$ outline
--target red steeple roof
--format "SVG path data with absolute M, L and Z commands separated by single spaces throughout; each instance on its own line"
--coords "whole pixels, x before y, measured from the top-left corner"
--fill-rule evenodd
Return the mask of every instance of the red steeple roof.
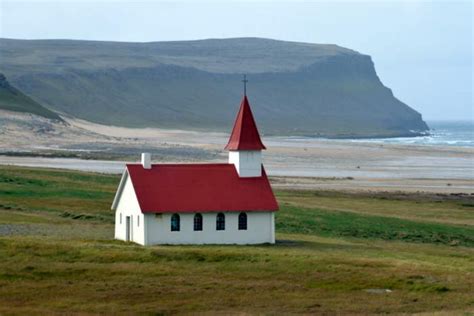
M 242 100 L 238 114 L 228 143 L 224 149 L 231 150 L 261 150 L 266 149 L 262 142 L 248 101 L 247 96 L 244 96 Z

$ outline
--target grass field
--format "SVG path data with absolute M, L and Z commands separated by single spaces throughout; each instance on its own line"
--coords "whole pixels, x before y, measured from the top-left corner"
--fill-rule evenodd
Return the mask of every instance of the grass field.
M 120 177 L 90 173 L 2 166 L 0 172 L 0 313 L 43 314 L 146 313 L 157 314 L 207 312 L 212 313 L 290 314 L 294 313 L 323 314 L 423 313 L 474 314 L 474 209 L 472 196 L 433 196 L 393 194 L 353 194 L 306 191 L 276 191 L 281 209 L 277 214 L 277 244 L 256 246 L 165 246 L 143 247 L 113 240 L 113 216 L 109 208 Z

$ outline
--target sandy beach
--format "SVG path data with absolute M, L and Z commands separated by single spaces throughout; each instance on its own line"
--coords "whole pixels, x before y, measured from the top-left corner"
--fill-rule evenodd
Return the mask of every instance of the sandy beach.
M 275 186 L 289 188 L 338 190 L 353 191 L 395 191 L 455 193 L 474 193 L 474 148 L 409 145 L 381 144 L 360 141 L 311 139 L 307 138 L 262 137 L 268 149 L 264 154 L 264 162 L 267 172 L 272 178 Z M 125 161 L 137 161 L 141 151 L 156 152 L 155 161 L 165 162 L 227 162 L 227 152 L 223 150 L 228 138 L 228 133 L 169 130 L 150 128 L 138 129 L 100 125 L 80 120 L 67 120 L 67 124 L 53 124 L 48 121 L 26 115 L 3 111 L 0 114 L 0 151 L 9 154 L 0 156 L 0 164 L 8 164 L 62 168 L 112 173 L 120 173 Z M 85 160 L 64 158 L 24 157 L 12 156 L 12 153 L 45 153 L 69 152 L 85 152 L 92 153 L 98 158 Z M 103 160 L 101 155 L 119 152 L 124 158 L 117 161 Z

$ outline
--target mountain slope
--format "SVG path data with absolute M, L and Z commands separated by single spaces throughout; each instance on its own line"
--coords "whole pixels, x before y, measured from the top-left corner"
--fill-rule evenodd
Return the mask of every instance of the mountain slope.
M 249 74 L 248 94 L 258 124 L 263 133 L 313 135 L 334 137 L 401 136 L 415 135 L 428 129 L 420 114 L 395 98 L 390 90 L 379 81 L 370 57 L 335 45 L 306 44 L 253 38 L 236 39 L 143 43 L 130 43 L 52 40 L 33 41 L 0 39 L 1 71 L 5 72 L 18 87 L 44 104 L 54 109 L 84 119 L 100 123 L 138 127 L 149 126 L 170 128 L 230 130 L 242 93 L 241 77 L 243 73 Z
M 34 114 L 50 119 L 61 120 L 61 118 L 54 112 L 47 109 L 17 89 L 11 86 L 4 75 L 0 73 L 0 109 Z

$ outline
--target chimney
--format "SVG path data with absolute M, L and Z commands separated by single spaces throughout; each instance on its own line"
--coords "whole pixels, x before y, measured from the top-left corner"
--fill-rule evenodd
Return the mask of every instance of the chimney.
M 142 153 L 141 156 L 141 163 L 144 169 L 151 169 L 151 154 L 149 153 Z

